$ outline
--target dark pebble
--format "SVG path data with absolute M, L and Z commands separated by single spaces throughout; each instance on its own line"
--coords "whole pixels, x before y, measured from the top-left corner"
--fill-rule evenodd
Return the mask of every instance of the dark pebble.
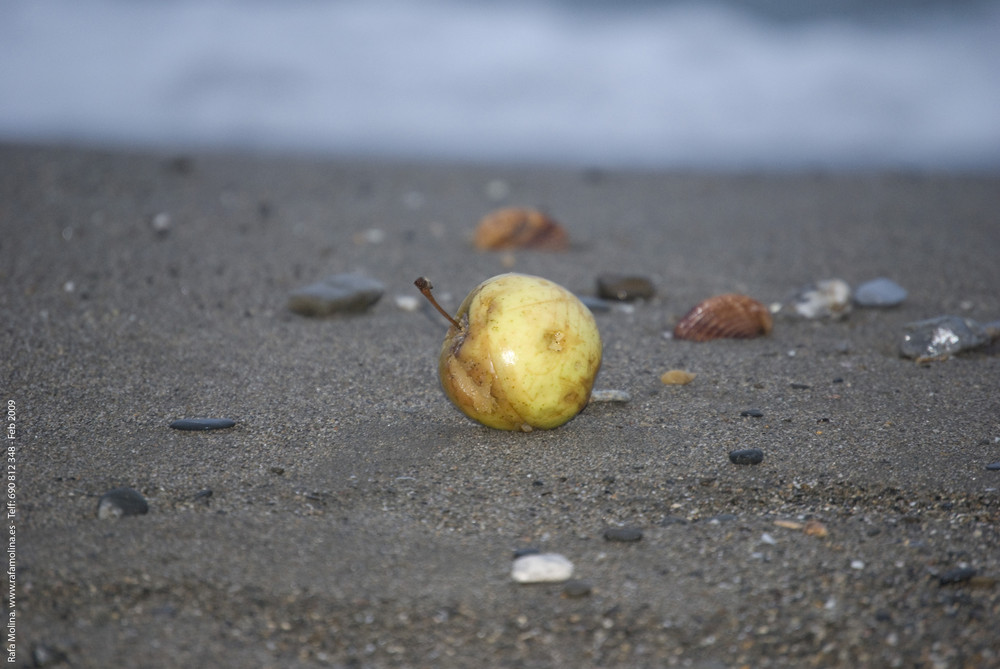
M 182 419 L 176 420 L 170 423 L 169 427 L 177 430 L 194 431 L 225 429 L 233 427 L 236 423 L 232 419 L 214 418 L 196 418 L 192 419 Z
M 650 299 L 655 293 L 655 289 L 651 281 L 647 278 L 639 276 L 631 276 L 612 274 L 606 274 L 597 277 L 597 288 L 598 296 L 605 299 L 623 301 L 629 301 L 637 299 Z
M 588 581 L 574 579 L 567 582 L 566 583 L 563 588 L 563 596 L 570 598 L 579 598 L 589 596 L 592 591 L 592 586 Z
M 734 450 L 729 453 L 729 458 L 732 463 L 739 465 L 755 465 L 760 464 L 763 460 L 764 455 L 762 450 L 754 448 L 749 449 L 742 449 Z
M 142 515 L 148 513 L 148 503 L 140 492 L 131 488 L 124 487 L 111 490 L 102 495 L 97 506 L 97 516 L 102 519 L 117 518 L 124 516 Z
M 612 303 L 607 300 L 595 297 L 587 296 L 579 296 L 578 299 L 593 313 L 604 313 L 610 311 L 612 307 Z
M 750 408 L 752 409 L 743 410 L 740 415 L 743 417 L 750 417 L 759 418 L 764 416 L 764 413 L 760 409 Z
M 986 469 L 992 471 L 1000 471 L 1000 461 L 992 463 L 986 465 Z
M 810 389 L 811 387 L 809 384 L 799 383 L 794 382 L 789 385 L 793 389 L 798 389 L 802 390 L 806 389 Z
M 533 547 L 525 547 L 514 550 L 513 557 L 515 559 L 528 555 L 534 555 L 542 553 L 539 548 Z
M 320 281 L 294 290 L 289 294 L 288 307 L 292 312 L 306 316 L 328 316 L 338 313 L 360 312 L 364 311 L 377 302 L 385 291 L 383 285 L 374 279 L 358 274 L 347 273 L 328 276 Z
M 643 533 L 641 529 L 632 527 L 617 527 L 615 528 L 609 528 L 605 530 L 603 535 L 605 540 L 613 542 L 635 542 L 642 539 Z
M 969 567 L 961 567 L 947 571 L 939 576 L 939 581 L 940 585 L 949 585 L 961 583 L 972 579 L 977 573 L 976 569 Z

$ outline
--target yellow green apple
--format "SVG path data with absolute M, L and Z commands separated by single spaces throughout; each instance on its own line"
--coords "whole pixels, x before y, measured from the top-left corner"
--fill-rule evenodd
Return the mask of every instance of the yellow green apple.
M 602 345 L 598 329 L 590 310 L 568 290 L 545 278 L 509 272 L 484 281 L 467 296 L 453 319 L 437 305 L 430 293 L 430 283 L 421 277 L 415 284 L 452 323 L 443 343 L 439 361 L 439 372 L 442 386 L 449 399 L 467 416 L 493 428 L 511 430 L 551 429 L 566 423 L 587 405 L 602 359 Z

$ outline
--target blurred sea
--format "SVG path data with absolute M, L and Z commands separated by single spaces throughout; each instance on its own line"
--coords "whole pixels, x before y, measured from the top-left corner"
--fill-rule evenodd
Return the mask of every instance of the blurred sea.
M 425 0 L 7 0 L 0 4 L 0 140 L 180 150 L 201 148 L 320 152 L 349 156 L 641 167 L 1000 170 L 1000 0 L 758 0 L 703 2 L 619 0 Z

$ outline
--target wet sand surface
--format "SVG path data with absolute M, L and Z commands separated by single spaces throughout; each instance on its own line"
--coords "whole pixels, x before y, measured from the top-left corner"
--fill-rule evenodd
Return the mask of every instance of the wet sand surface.
M 135 154 L 8 145 L 0 147 L 3 396 L 17 405 L 17 667 L 336 667 L 831 666 L 984 667 L 1000 665 L 1000 473 L 986 468 L 1000 460 L 1000 352 L 996 345 L 924 365 L 897 355 L 903 324 L 948 313 L 986 321 L 1000 318 L 1000 177 L 908 173 L 727 174 L 554 169 L 245 156 Z M 414 311 L 397 307 L 395 296 L 418 296 L 412 280 L 426 274 L 450 310 L 481 280 L 507 270 L 543 275 L 582 295 L 593 295 L 598 274 L 623 272 L 651 278 L 657 297 L 595 314 L 605 347 L 597 388 L 627 390 L 630 402 L 593 404 L 561 429 L 527 434 L 495 431 L 470 422 L 448 403 L 437 382 L 437 355 L 447 324 L 424 304 Z M 777 318 L 770 337 L 684 343 L 663 336 L 701 298 L 734 291 L 775 303 L 810 281 L 838 277 L 854 285 L 884 275 L 909 290 L 907 301 L 893 309 L 857 309 L 840 322 Z M 478 253 L 469 240 L 481 215 L 504 205 L 540 206 L 567 227 L 573 244 L 567 252 Z M 286 309 L 290 290 L 340 272 L 361 272 L 384 283 L 386 296 L 361 315 L 305 318 Z M 524 547 L 560 553 L 572 560 L 583 595 L 560 584 L 518 585 L 510 579 L 512 555 Z M 95 512 L 100 495 L 121 485 L 137 489 L 150 503 L 146 515 L 100 520 Z M 184 433 L 168 427 L 172 420 L 202 416 L 232 418 L 235 428 Z M 743 447 L 763 450 L 761 465 L 734 466 L 727 454 Z M 664 386 L 659 375 L 675 367 L 698 375 L 688 386 Z M 610 527 L 640 528 L 642 540 L 623 544 L 603 538 Z

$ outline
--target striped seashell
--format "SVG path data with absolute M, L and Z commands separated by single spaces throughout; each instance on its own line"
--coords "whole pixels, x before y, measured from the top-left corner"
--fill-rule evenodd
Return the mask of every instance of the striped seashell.
M 701 302 L 685 315 L 677 324 L 674 330 L 674 338 L 695 341 L 705 341 L 722 338 L 752 338 L 770 333 L 773 322 L 772 317 L 767 307 L 760 302 L 745 295 L 732 293 L 711 297 Z
M 568 235 L 563 227 L 557 222 L 539 211 L 529 208 L 512 207 L 495 210 L 482 218 L 475 232 L 474 243 L 477 248 L 483 250 L 536 249 L 540 250 L 559 251 L 567 249 L 569 245 Z

